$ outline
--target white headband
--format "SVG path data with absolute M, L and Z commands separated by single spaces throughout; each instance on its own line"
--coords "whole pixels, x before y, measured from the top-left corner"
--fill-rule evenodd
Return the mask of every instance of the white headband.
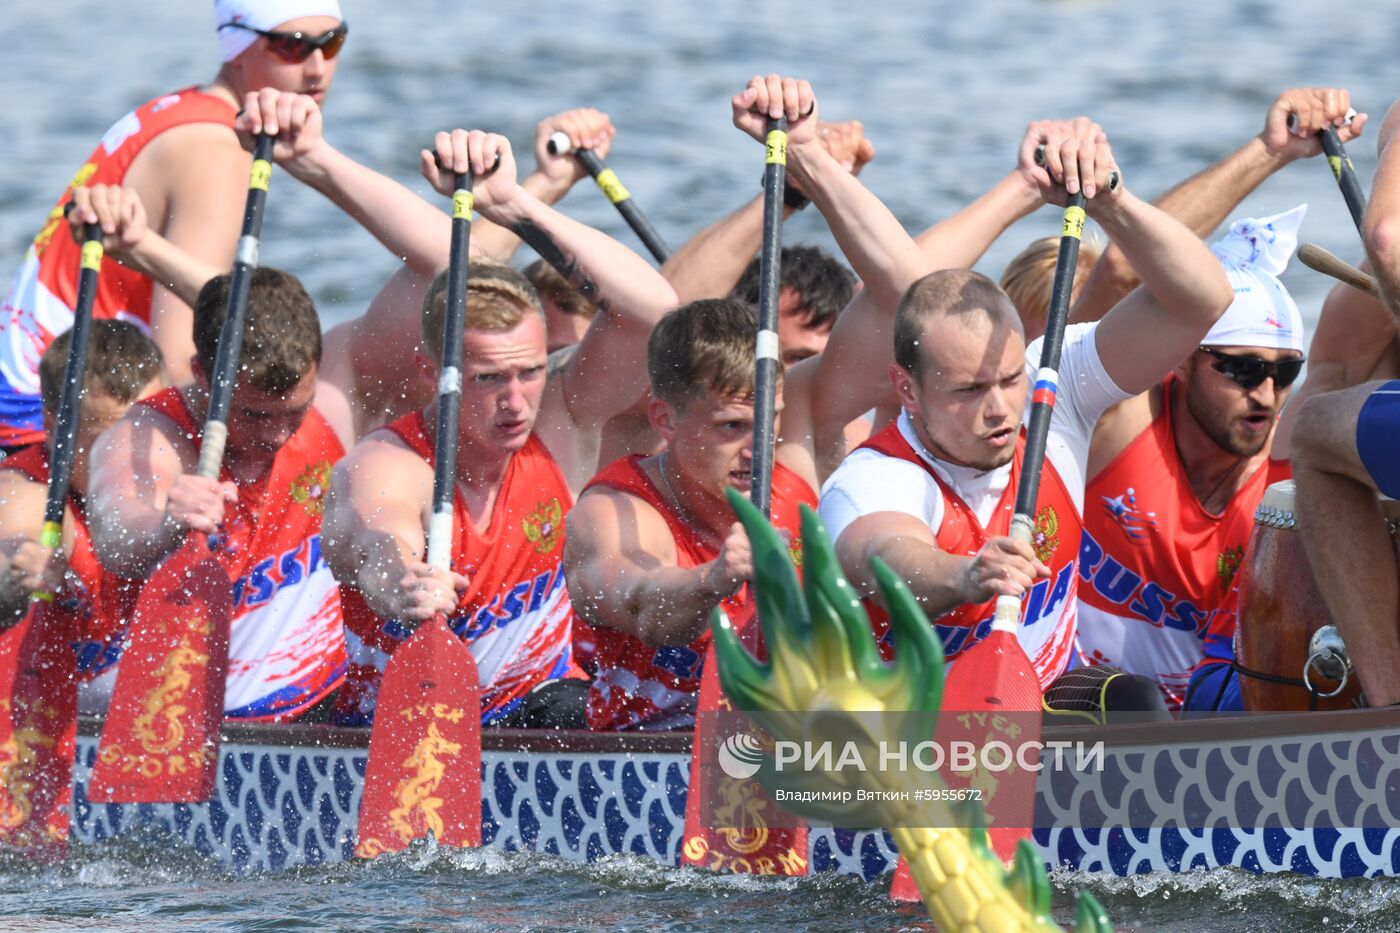
M 235 23 L 255 29 L 269 31 L 292 20 L 312 16 L 329 16 L 341 21 L 343 17 L 338 0 L 215 0 L 215 23 L 222 60 L 227 62 L 237 57 L 259 38 L 258 34 L 248 29 L 219 28 L 227 24 Z
M 1297 234 L 1308 206 L 1304 204 L 1289 211 L 1269 217 L 1244 219 L 1231 224 L 1228 234 L 1211 246 L 1212 251 L 1222 265 L 1235 291 L 1235 299 L 1201 342 L 1206 346 L 1254 347 L 1303 351 L 1305 337 L 1301 316 L 1295 302 L 1276 276 L 1283 272 L 1297 245 Z

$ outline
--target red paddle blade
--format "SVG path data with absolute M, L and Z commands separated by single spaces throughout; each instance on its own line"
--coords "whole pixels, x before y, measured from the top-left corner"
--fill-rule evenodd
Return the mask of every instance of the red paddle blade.
M 1037 749 L 1041 734 L 1042 692 L 1037 674 L 1015 634 L 996 630 L 957 660 L 949 675 L 942 702 L 944 729 L 948 734 L 942 741 L 972 741 L 979 749 L 994 741 L 1004 742 L 1016 752 L 1015 761 L 1038 759 L 1038 752 L 1022 751 L 1025 745 Z M 982 771 L 970 776 L 966 785 L 980 788 L 992 849 L 1004 863 L 1011 864 L 1019 840 L 1031 838 L 1035 804 L 1036 772 L 1016 766 L 997 773 Z
M 1038 748 L 1041 727 L 1042 693 L 1036 673 L 1014 633 L 996 630 L 958 659 L 949 674 L 943 695 L 938 741 L 946 748 L 954 741 L 971 742 L 981 749 L 994 740 L 1003 742 L 1029 762 L 1033 756 L 1020 750 L 1025 743 Z M 950 776 L 949 785 L 980 789 L 990 846 L 999 859 L 1008 865 L 1013 861 L 1019 840 L 1031 838 L 1035 804 L 1036 772 L 1015 766 L 995 774 L 985 771 Z M 917 901 L 921 898 L 904 858 L 900 857 L 889 895 L 896 901 Z
M 70 819 L 71 791 L 77 718 L 76 663 L 73 646 L 73 616 L 50 602 L 38 602 L 18 625 L 0 635 L 0 847 L 23 850 L 35 859 L 58 861 L 65 855 Z
M 776 814 L 777 806 L 767 798 L 725 793 L 725 784 L 739 784 L 715 767 L 715 752 L 725 737 L 719 734 L 721 717 L 713 714 L 733 709 L 719 682 L 713 644 L 706 653 L 697 703 L 697 721 L 692 751 L 681 859 L 683 864 L 730 872 L 803 876 L 809 873 L 807 827 L 788 814 Z M 720 800 L 736 800 L 729 826 L 709 826 L 711 812 L 717 816 L 726 809 L 711 803 Z
M 192 534 L 181 549 L 168 558 L 142 590 L 130 627 L 130 639 L 121 659 L 111 703 L 88 789 L 88 798 L 95 802 L 203 802 L 213 794 L 223 712 L 231 607 L 231 585 L 225 570 L 211 552 L 204 534 Z
M 995 630 L 956 661 L 949 673 L 942 700 L 942 708 L 951 712 L 1004 711 L 1040 714 L 1042 707 L 1042 693 L 1037 675 L 1023 648 L 1014 633 Z
M 921 895 L 913 878 L 905 858 L 901 855 L 899 859 L 890 890 L 890 898 L 897 902 L 917 902 L 921 900 Z
M 481 845 L 481 754 L 479 685 L 475 659 L 440 616 L 427 623 L 393 653 L 386 669 L 377 702 L 359 816 L 356 856 L 368 857 L 405 848 L 410 842 L 431 832 L 438 842 L 463 848 Z

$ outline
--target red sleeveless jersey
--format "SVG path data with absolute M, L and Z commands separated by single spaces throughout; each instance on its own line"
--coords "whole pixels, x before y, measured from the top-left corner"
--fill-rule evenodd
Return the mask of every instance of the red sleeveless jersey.
M 653 646 L 619 630 L 594 627 L 596 675 L 588 696 L 587 715 L 591 730 L 662 729 L 693 724 L 704 658 L 712 637 L 709 629 L 685 646 Z M 644 456 L 632 455 L 609 464 L 585 488 L 606 487 L 632 495 L 652 506 L 664 519 L 676 545 L 677 567 L 690 568 L 715 560 L 719 549 L 698 540 L 693 530 L 663 492 L 654 485 L 639 465 Z M 773 524 L 787 539 L 795 564 L 801 566 L 800 503 L 816 509 L 816 494 L 802 478 L 781 464 L 774 464 L 770 510 Z M 750 586 L 746 586 L 719 604 L 740 631 L 755 612 Z
M 56 594 L 56 607 L 75 616 L 76 622 L 72 629 L 78 636 L 75 646 L 80 681 L 91 681 L 114 667 L 120 655 L 123 637 L 143 581 L 118 577 L 102 569 L 93 549 L 82 498 L 70 492 L 67 516 L 73 520 L 73 548 L 68 557 L 68 573 L 63 590 Z M 0 462 L 0 469 L 19 472 L 35 482 L 47 486 L 51 474 L 46 444 L 39 443 L 23 448 Z
M 1257 506 L 1268 485 L 1292 475 L 1287 461 L 1274 461 L 1255 471 L 1219 516 L 1208 513 L 1196 497 L 1176 446 L 1171 409 L 1174 378 L 1165 380 L 1162 412 L 1104 469 L 1087 484 L 1085 528 L 1080 564 L 1080 642 L 1087 663 L 1112 665 L 1156 680 L 1170 708 L 1180 708 L 1191 673 L 1203 658 L 1203 641 L 1209 633 L 1233 629 L 1233 606 L 1229 596 L 1235 573 L 1243 559 Z
M 1070 664 L 1076 637 L 1076 558 L 1080 547 L 1081 519 L 1074 500 L 1051 461 L 1045 460 L 1038 492 L 1033 543 L 1036 556 L 1051 568 L 1050 579 L 1038 581 L 1023 599 L 1022 623 L 1017 635 L 1034 667 L 1043 690 Z M 984 528 L 973 511 L 944 479 L 913 450 L 895 423 L 891 423 L 860 447 L 918 465 L 935 480 L 944 499 L 944 515 L 935 536 L 938 549 L 953 555 L 974 556 L 989 538 L 1009 535 L 1024 454 L 1026 437 L 1024 427 L 1020 432 L 1008 482 L 989 524 Z M 979 604 L 963 604 L 934 620 L 934 631 L 944 645 L 945 656 L 951 661 L 990 633 L 995 610 L 995 599 Z M 888 657 L 891 649 L 887 614 L 872 600 L 865 601 L 883 653 Z
M 526 694 L 546 681 L 580 675 L 571 659 L 572 611 L 563 576 L 564 516 L 572 505 L 572 495 L 560 469 L 543 443 L 532 433 L 524 447 L 509 460 L 486 532 L 478 532 L 461 494 L 454 495 L 452 570 L 467 575 L 472 582 L 448 624 L 470 646 L 481 677 L 483 722 L 491 722 L 512 711 Z M 402 622 L 376 617 L 356 588 L 341 587 L 351 660 L 349 680 L 337 709 L 337 720 L 349 724 L 362 724 L 371 719 L 382 673 L 391 652 L 412 633 Z M 385 427 L 432 467 L 436 460 L 422 411 L 403 416 Z
M 345 643 L 338 588 L 321 554 L 321 521 L 332 465 L 345 451 L 327 421 L 313 408 L 291 438 L 277 452 L 270 468 L 256 483 L 238 485 L 238 501 L 227 509 L 220 534 L 210 541 L 233 582 L 228 675 L 225 691 L 225 716 L 256 721 L 291 720 L 329 695 L 343 680 L 346 666 Z M 139 403 L 165 416 L 199 448 L 201 432 L 178 389 L 171 388 Z M 221 472 L 221 481 L 235 482 L 226 467 Z
M 43 437 L 37 370 L 39 358 L 55 336 L 71 328 L 76 298 L 81 248 L 68 233 L 62 213 L 76 187 L 99 184 L 122 184 L 135 157 L 154 139 L 171 128 L 196 123 L 212 123 L 232 127 L 236 109 L 223 100 L 191 87 L 151 100 L 112 125 L 64 191 L 25 256 L 0 313 L 0 445 L 11 446 L 36 442 Z M 93 311 L 94 319 L 126 319 L 149 329 L 153 283 L 148 278 L 108 258 L 103 259 Z

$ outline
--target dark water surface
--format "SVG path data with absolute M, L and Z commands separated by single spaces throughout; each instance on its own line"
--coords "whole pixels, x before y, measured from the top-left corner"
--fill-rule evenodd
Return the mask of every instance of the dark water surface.
M 1027 120 L 1086 112 L 1105 125 L 1131 188 L 1152 196 L 1256 134 L 1269 101 L 1289 85 L 1338 84 L 1351 88 L 1357 107 L 1378 119 L 1400 89 L 1397 4 L 1308 0 L 1208 3 L 865 0 L 838 4 L 781 0 L 465 4 L 416 0 L 342 0 L 353 27 L 327 111 L 328 137 L 348 153 L 422 190 L 415 154 L 436 129 L 477 125 L 506 132 L 523 149 L 539 116 L 587 104 L 609 111 L 620 132 L 610 162 L 672 246 L 756 193 L 762 166 L 760 149 L 729 126 L 728 99 L 755 71 L 782 70 L 811 78 L 829 119 L 860 118 L 879 151 L 864 177 L 911 229 L 922 229 L 977 196 L 1008 170 Z M 627 858 L 585 867 L 541 856 L 421 851 L 381 861 L 244 879 L 162 849 L 125 842 L 79 853 L 60 870 L 0 863 L 0 928 L 11 930 L 446 930 L 923 929 L 918 911 L 889 905 L 881 888 L 834 876 L 791 881 L 714 877 Z M 202 1 L 9 0 L 0 10 L 0 275 L 8 276 L 50 205 L 104 130 L 127 110 L 154 95 L 211 77 L 216 67 L 210 3 Z M 1220 870 L 1209 875 L 1056 878 L 1058 917 L 1066 923 L 1072 888 L 1093 888 L 1123 930 L 1400 930 L 1400 882 L 1330 882 Z M 321 198 L 278 173 L 264 232 L 264 262 L 293 270 L 307 280 L 328 322 L 359 314 L 395 263 L 380 246 Z M 1354 228 L 1324 166 L 1316 161 L 1290 166 L 1244 204 L 1244 213 L 1270 213 L 1310 201 L 1303 237 L 1353 260 L 1359 255 Z M 980 268 L 993 274 L 1030 238 L 1057 231 L 1057 218 L 1044 211 L 1022 222 L 994 247 Z M 584 184 L 563 205 L 570 214 L 634 242 L 600 194 Z M 1327 283 L 1296 264 L 1283 276 L 1311 321 Z M 1373 130 L 1350 148 L 1367 188 L 1374 166 Z M 819 218 L 809 212 L 788 225 L 788 239 L 825 239 Z
M 649 859 L 621 856 L 584 866 L 545 855 L 435 849 L 426 845 L 374 862 L 302 869 L 256 878 L 239 877 L 180 854 L 125 841 L 80 851 L 61 869 L 38 871 L 21 866 L 0 867 L 0 928 L 19 931 L 73 929 L 159 933 L 172 930 L 295 931 L 597 930 L 624 933 L 703 930 L 769 931 L 793 929 L 824 932 L 934 929 L 918 908 L 890 903 L 883 886 L 826 873 L 799 880 L 713 875 L 699 870 L 662 867 Z M 1198 931 L 1258 931 L 1287 925 L 1291 931 L 1394 931 L 1400 923 L 1400 882 L 1392 880 L 1333 882 L 1225 870 L 1185 875 L 1152 875 L 1126 879 L 1060 874 L 1054 877 L 1056 920 L 1071 923 L 1073 891 L 1092 889 L 1121 930 Z

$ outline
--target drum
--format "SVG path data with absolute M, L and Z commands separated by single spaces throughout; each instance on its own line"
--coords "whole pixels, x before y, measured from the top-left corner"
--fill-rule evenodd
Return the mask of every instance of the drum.
M 1235 635 L 1235 654 L 1240 670 L 1240 686 L 1246 710 L 1300 711 L 1356 707 L 1361 689 L 1353 672 L 1339 691 L 1340 664 L 1327 655 L 1328 632 L 1317 638 L 1318 647 L 1309 647 L 1319 629 L 1333 624 L 1309 566 L 1295 516 L 1295 487 L 1292 479 L 1269 485 L 1256 511 L 1254 526 L 1239 580 L 1238 624 Z M 1382 504 L 1393 535 L 1400 520 L 1400 502 L 1385 499 Z M 1376 559 L 1398 559 L 1395 550 Z

